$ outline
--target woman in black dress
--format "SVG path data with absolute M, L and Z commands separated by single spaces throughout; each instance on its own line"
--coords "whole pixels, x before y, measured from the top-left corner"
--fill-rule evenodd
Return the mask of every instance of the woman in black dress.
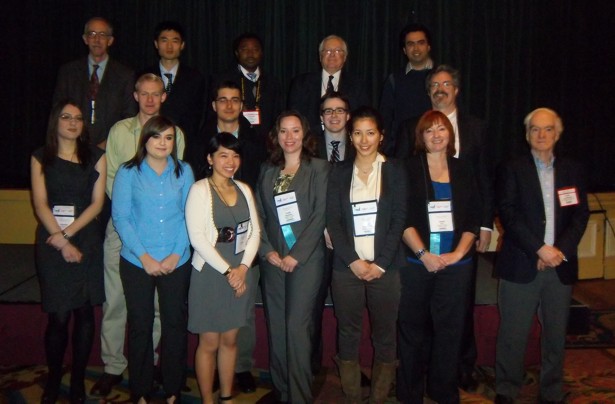
M 90 145 L 82 114 L 77 103 L 66 100 L 58 103 L 52 110 L 48 126 L 46 145 L 33 153 L 31 160 L 31 178 L 34 210 L 39 221 L 36 238 L 36 261 L 40 284 L 43 310 L 48 313 L 48 323 L 45 334 L 45 347 L 49 371 L 48 379 L 41 403 L 52 403 L 57 400 L 62 374 L 63 359 L 68 340 L 68 324 L 73 315 L 72 348 L 73 361 L 71 375 L 70 397 L 71 403 L 80 403 L 85 401 L 84 375 L 92 345 L 94 330 L 94 315 L 93 306 L 104 302 L 104 293 L 101 232 L 96 218 L 103 206 L 106 175 L 106 162 L 103 151 Z

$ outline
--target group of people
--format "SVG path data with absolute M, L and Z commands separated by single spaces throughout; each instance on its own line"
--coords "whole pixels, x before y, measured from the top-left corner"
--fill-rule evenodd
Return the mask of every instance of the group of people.
M 97 16 L 86 23 L 83 38 L 90 51 L 88 57 L 61 67 L 44 147 L 32 154 L 32 195 L 39 222 L 36 253 L 44 310 L 50 314 L 44 342 L 50 371 L 41 403 L 57 401 L 70 320 L 73 316 L 70 402 L 85 402 L 84 375 L 94 336 L 94 306 L 103 303 L 101 346 L 105 372 L 90 393 L 106 396 L 128 366 L 131 400 L 146 404 L 156 382 L 162 385 L 168 403 L 180 402 L 187 358 L 187 332 L 199 334 L 194 366 L 203 403 L 214 403 L 215 381 L 219 382 L 218 402 L 231 403 L 235 377 L 243 391 L 253 390 L 254 308 L 257 286 L 261 285 L 268 330 L 273 402 L 312 403 L 312 380 L 320 365 L 322 312 L 329 287 L 338 325 L 338 352 L 335 358 L 346 403 L 363 402 L 359 354 L 364 310 L 368 310 L 374 351 L 369 402 L 383 403 L 395 384 L 400 402 L 421 404 L 425 395 L 440 403 L 459 402 L 459 387 L 470 389 L 476 352 L 472 315 L 477 252 L 485 252 L 490 242 L 496 208 L 505 232 L 496 266 L 500 281 L 501 332 L 497 341 L 496 402 L 513 402 L 523 384 L 523 353 L 532 317 L 538 310 L 543 326 L 542 402 L 562 402 L 563 342 L 571 289 L 577 273 L 576 248 L 589 218 L 583 173 L 577 164 L 553 152 L 564 127 L 558 114 L 547 108 L 534 109 L 525 119 L 528 154 L 502 165 L 501 174 L 495 182 L 485 123 L 458 111 L 459 73 L 448 65 L 435 66 L 430 57 L 430 32 L 421 24 L 410 24 L 400 34 L 400 47 L 409 60 L 401 73 L 393 73 L 386 82 L 379 111 L 370 106 L 362 81 L 343 69 L 348 50 L 343 38 L 328 35 L 319 46 L 322 71 L 298 75 L 291 84 L 286 112 L 280 106 L 279 85 L 261 70 L 262 43 L 255 34 L 243 34 L 233 43 L 238 65 L 210 82 L 211 108 L 205 115 L 205 78 L 178 60 L 185 45 L 183 27 L 172 21 L 157 26 L 153 42 L 161 61 L 135 79 L 131 71 L 108 57 L 107 50 L 115 38 L 110 22 Z M 128 322 L 128 360 L 123 355 Z

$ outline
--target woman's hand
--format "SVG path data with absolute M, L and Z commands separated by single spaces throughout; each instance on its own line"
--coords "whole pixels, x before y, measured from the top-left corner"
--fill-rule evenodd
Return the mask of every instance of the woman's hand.
M 281 260 L 281 264 L 280 267 L 282 271 L 290 273 L 294 271 L 295 267 L 298 265 L 298 261 L 292 257 L 293 256 L 288 255 Z
M 445 261 L 445 266 L 449 266 L 454 264 L 461 260 L 463 258 L 463 254 L 455 251 L 447 253 L 445 253 L 439 256 Z
M 82 254 L 78 248 L 68 242 L 61 249 L 61 251 L 62 255 L 66 262 L 71 263 L 80 263 L 82 259 Z
M 161 261 L 160 264 L 164 273 L 165 274 L 169 274 L 173 272 L 177 267 L 178 264 L 181 257 L 177 254 L 173 253 L 168 256 Z
M 384 272 L 374 263 L 370 263 L 368 267 L 368 272 L 364 273 L 363 278 L 363 280 L 368 281 L 368 282 L 377 279 L 381 278 L 384 274 Z
M 279 255 L 276 251 L 271 251 L 273 252 L 269 252 L 266 256 L 267 261 L 271 264 L 277 267 L 280 267 L 282 262 L 282 260 Z
M 231 268 L 230 272 L 227 276 L 227 280 L 229 284 L 232 288 L 236 290 L 242 286 L 245 285 L 245 281 L 248 269 L 245 265 L 241 264 L 238 267 Z
M 165 271 L 162 266 L 160 262 L 159 262 L 149 255 L 150 254 L 144 253 L 140 258 L 140 260 L 146 273 L 151 276 L 160 276 L 165 274 Z
M 433 254 L 427 251 L 420 259 L 423 263 L 429 272 L 436 272 L 445 268 L 446 267 L 446 263 L 442 257 L 438 255 Z
M 244 283 L 242 286 L 236 289 L 235 290 L 235 296 L 238 298 L 242 296 L 246 291 L 247 289 L 247 285 Z
M 63 235 L 61 231 L 59 232 L 54 233 L 47 238 L 46 243 L 47 244 L 53 247 L 58 251 L 68 244 L 69 244 L 69 240 L 65 239 Z
M 369 272 L 369 265 L 365 260 L 357 259 L 350 264 L 349 267 L 356 277 L 363 280 L 365 275 Z

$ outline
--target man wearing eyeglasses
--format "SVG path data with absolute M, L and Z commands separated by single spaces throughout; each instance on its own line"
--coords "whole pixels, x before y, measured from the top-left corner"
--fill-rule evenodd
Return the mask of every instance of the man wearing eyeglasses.
M 430 56 L 431 46 L 431 36 L 429 30 L 423 24 L 412 23 L 405 26 L 400 33 L 399 38 L 400 47 L 407 59 L 406 65 L 399 71 L 389 75 L 384 85 L 380 101 L 379 111 L 383 118 L 385 126 L 385 135 L 383 145 L 383 152 L 387 155 L 393 155 L 395 150 L 395 137 L 399 124 L 407 119 L 416 118 L 431 108 L 430 99 L 424 90 L 426 77 L 433 67 L 433 62 Z
M 456 101 L 460 87 L 460 78 L 458 70 L 446 65 L 441 65 L 430 72 L 426 80 L 426 88 L 431 101 L 432 109 L 437 110 L 445 114 L 452 124 L 455 134 L 455 157 L 469 162 L 477 179 L 482 206 L 478 207 L 481 211 L 481 220 L 480 235 L 476 242 L 476 251 L 483 254 L 490 245 L 494 219 L 494 184 L 493 171 L 494 163 L 491 159 L 492 149 L 488 141 L 485 122 L 458 109 Z M 476 271 L 474 273 L 471 298 L 467 303 L 466 321 L 460 354 L 459 385 L 463 390 L 472 391 L 478 386 L 473 370 L 477 355 L 474 333 L 474 319 L 473 314 Z M 405 120 L 400 126 L 397 142 L 396 157 L 401 158 L 406 158 L 414 154 L 415 130 L 418 118 Z
M 90 137 L 92 143 L 104 149 L 109 129 L 119 120 L 133 116 L 137 112 L 132 93 L 134 82 L 134 72 L 129 68 L 109 57 L 108 50 L 114 41 L 112 25 L 105 19 L 101 17 L 93 17 L 86 23 L 82 37 L 89 50 L 89 56 L 65 64 L 60 68 L 53 97 L 53 103 L 66 98 L 73 99 L 79 102 Z
M 323 39 L 319 46 L 319 56 L 322 69 L 318 72 L 303 73 L 292 80 L 288 98 L 288 108 L 296 110 L 303 114 L 308 120 L 312 131 L 316 133 L 322 129 L 319 106 L 321 97 L 328 93 L 335 91 L 343 94 L 348 98 L 350 105 L 350 110 L 362 105 L 370 105 L 365 84 L 362 79 L 343 69 L 348 56 L 348 50 L 346 42 L 340 37 L 335 35 L 330 35 Z

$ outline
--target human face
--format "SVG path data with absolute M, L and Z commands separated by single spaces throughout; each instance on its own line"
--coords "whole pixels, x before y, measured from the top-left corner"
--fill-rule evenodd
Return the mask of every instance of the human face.
M 423 68 L 429 57 L 430 47 L 424 32 L 420 31 L 415 31 L 407 34 L 405 38 L 405 45 L 403 49 L 404 54 L 405 54 L 412 66 L 419 68 Z
M 429 153 L 435 153 L 442 152 L 446 153 L 450 137 L 450 134 L 448 130 L 445 125 L 440 122 L 435 122 L 430 128 L 426 129 L 423 133 L 423 140 L 426 148 Z
M 61 112 L 58 119 L 58 137 L 70 140 L 75 140 L 80 136 L 83 130 L 84 122 L 82 113 L 76 106 L 70 105 L 66 105 Z
M 285 155 L 300 153 L 302 149 L 303 145 L 304 134 L 300 119 L 295 116 L 289 116 L 281 119 L 278 135 L 278 142 L 282 149 Z
M 226 123 L 233 123 L 238 121 L 242 108 L 242 104 L 240 91 L 238 89 L 230 88 L 222 88 L 218 90 L 218 95 L 215 101 L 212 102 L 212 106 L 217 115 L 218 120 L 220 120 Z
M 153 42 L 155 46 L 158 51 L 159 56 L 163 59 L 169 61 L 175 61 L 179 59 L 181 52 L 184 48 L 185 44 L 181 37 L 179 33 L 173 30 L 166 30 L 161 32 L 157 39 Z
M 172 153 L 175 142 L 175 129 L 171 127 L 163 131 L 159 134 L 155 134 L 148 139 L 145 145 L 147 154 L 147 158 L 150 158 L 158 160 L 166 160 L 168 156 Z
M 323 110 L 327 110 L 329 109 L 333 110 L 333 113 L 329 115 L 325 115 L 321 110 L 321 118 L 324 124 L 326 130 L 332 133 L 340 133 L 345 130 L 345 126 L 349 118 L 348 110 L 346 105 L 341 99 L 337 98 L 330 98 L 325 101 L 323 105 Z M 344 113 L 335 113 L 339 110 L 344 110 Z
M 376 154 L 377 154 L 379 145 L 383 139 L 383 134 L 378 130 L 376 122 L 370 118 L 365 118 L 361 119 L 358 119 L 354 122 L 351 137 L 352 143 L 356 150 L 358 155 L 364 157 L 371 157 L 375 158 Z
M 213 172 L 212 176 L 227 179 L 232 178 L 241 165 L 241 158 L 238 153 L 230 149 L 220 146 L 217 151 L 207 156 L 207 161 L 212 167 Z
M 242 40 L 239 45 L 237 50 L 235 52 L 236 57 L 240 65 L 249 71 L 253 72 L 260 65 L 262 58 L 262 51 L 260 43 L 256 39 L 252 38 L 248 38 Z
M 158 81 L 142 81 L 138 90 L 134 92 L 134 97 L 139 105 L 139 112 L 147 116 L 153 116 L 158 115 L 162 104 L 166 99 L 166 94 L 162 83 Z
M 84 42 L 89 48 L 90 55 L 97 61 L 104 59 L 107 54 L 109 48 L 112 44 L 114 39 L 111 33 L 110 27 L 103 21 L 97 20 L 91 21 L 82 37 Z M 96 33 L 91 35 L 90 33 Z
M 333 74 L 342 69 L 346 60 L 347 54 L 346 48 L 343 41 L 338 38 L 330 38 L 323 43 L 323 48 L 320 54 L 320 61 L 323 68 L 326 71 L 330 74 Z
M 552 153 L 556 143 L 559 139 L 559 134 L 556 129 L 556 121 L 554 116 L 550 113 L 546 111 L 537 111 L 532 117 L 529 124 L 529 130 L 527 135 L 527 139 L 532 149 L 533 150 L 540 153 Z
M 430 83 L 429 93 L 431 100 L 433 109 L 440 111 L 448 115 L 456 108 L 456 97 L 458 93 L 458 89 L 454 84 L 452 76 L 446 72 L 439 72 L 432 77 Z

